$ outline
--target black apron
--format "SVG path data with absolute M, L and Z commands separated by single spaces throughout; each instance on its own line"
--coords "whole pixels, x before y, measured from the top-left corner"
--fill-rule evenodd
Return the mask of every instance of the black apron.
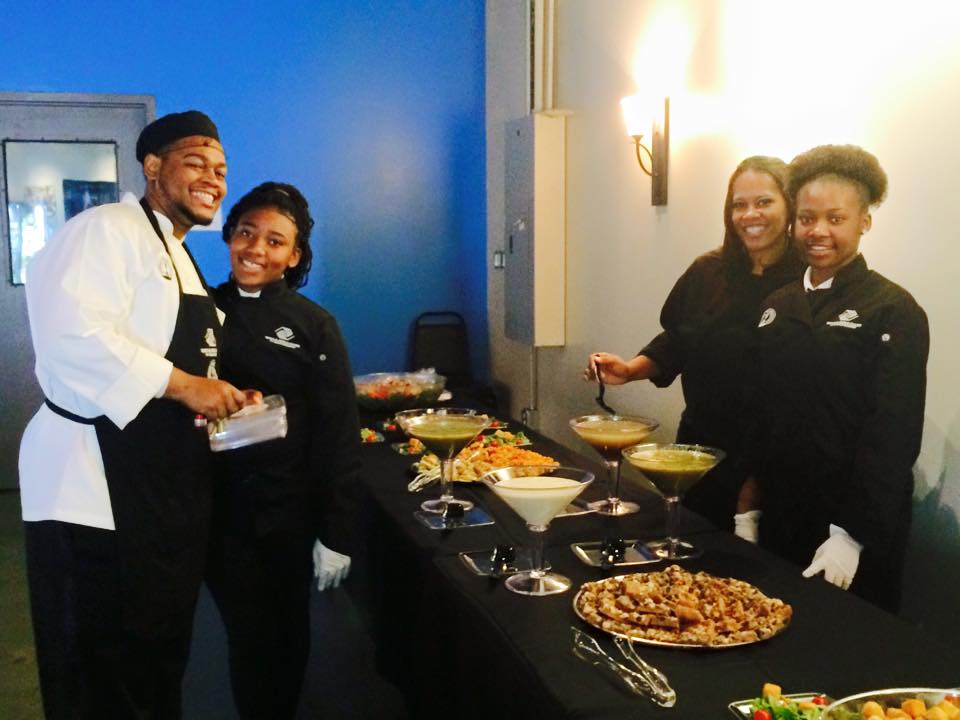
M 105 470 L 116 531 L 122 602 L 122 624 L 125 631 L 141 641 L 180 644 L 184 637 L 188 643 L 194 609 L 203 574 L 212 502 L 213 480 L 207 431 L 194 425 L 195 413 L 179 402 L 163 398 L 150 400 L 137 416 L 121 430 L 105 416 L 90 419 L 78 417 L 47 401 L 47 405 L 60 415 L 76 421 L 94 425 Z M 144 199 L 140 203 L 173 267 L 179 291 L 179 306 L 173 336 L 165 356 L 176 368 L 193 375 L 217 377 L 221 328 L 214 303 L 209 295 L 186 295 L 156 218 Z M 197 274 L 207 291 L 207 287 L 199 268 Z M 195 261 L 187 249 L 188 256 L 196 269 Z

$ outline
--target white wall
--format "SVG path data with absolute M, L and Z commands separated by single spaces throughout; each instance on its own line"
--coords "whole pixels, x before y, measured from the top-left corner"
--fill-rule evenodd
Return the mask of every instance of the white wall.
M 822 0 L 795 3 L 784 0 L 557 0 L 557 94 L 559 107 L 570 111 L 567 146 L 567 346 L 537 351 L 541 431 L 577 447 L 565 421 L 572 415 L 593 409 L 593 387 L 578 380 L 589 351 L 604 349 L 631 356 L 659 330 L 659 309 L 674 281 L 696 255 L 721 243 L 722 205 L 728 175 L 741 157 L 758 153 L 790 157 L 820 143 L 857 143 L 877 155 L 890 177 L 890 194 L 860 246 L 870 266 L 909 289 L 929 314 L 932 341 L 923 450 L 918 463 L 913 561 L 907 577 L 919 587 L 905 598 L 905 612 L 918 621 L 943 620 L 960 632 L 955 606 L 960 580 L 953 580 L 953 593 L 943 593 L 940 584 L 960 563 L 960 394 L 955 383 L 955 358 L 960 356 L 960 300 L 955 285 L 960 267 L 960 239 L 955 218 L 960 145 L 955 129 L 960 126 L 960 6 L 933 0 L 915 0 L 909 4 Z M 526 112 L 525 0 L 489 0 L 487 10 L 488 240 L 491 252 L 503 245 L 502 122 Z M 668 206 L 651 207 L 649 179 L 639 171 L 619 113 L 619 98 L 644 91 L 671 96 L 671 146 Z M 493 376 L 513 389 L 513 412 L 528 404 L 530 351 L 502 338 L 503 274 L 492 270 L 488 287 Z M 658 438 L 672 438 L 683 405 L 678 386 L 660 391 L 646 382 L 609 390 L 607 398 L 615 408 L 659 418 Z M 938 580 L 928 578 L 939 565 Z

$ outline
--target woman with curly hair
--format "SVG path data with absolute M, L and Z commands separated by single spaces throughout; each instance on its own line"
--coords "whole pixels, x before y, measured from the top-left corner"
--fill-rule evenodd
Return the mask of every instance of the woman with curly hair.
M 722 528 L 731 529 L 737 496 L 743 477 L 740 451 L 743 392 L 750 360 L 749 344 L 762 300 L 772 291 L 799 277 L 804 267 L 789 240 L 789 224 L 792 212 L 787 193 L 788 167 L 781 159 L 755 155 L 742 161 L 730 177 L 724 207 L 724 245 L 697 258 L 676 283 L 663 306 L 660 318 L 663 331 L 629 361 L 613 354 L 601 352 L 590 355 L 584 377 L 591 381 L 599 375 L 604 383 L 618 384 L 647 378 L 658 387 L 668 387 L 680 375 L 685 404 L 677 434 L 677 442 L 703 444 L 724 449 L 728 456 L 685 495 L 684 503 Z
M 790 193 L 796 207 L 794 233 L 808 266 L 802 279 L 781 289 L 765 301 L 757 332 L 759 340 L 753 466 L 757 482 L 745 485 L 739 509 L 760 508 L 759 543 L 805 567 L 806 578 L 824 572 L 825 579 L 893 612 L 898 609 L 903 559 L 910 522 L 913 483 L 912 468 L 921 447 L 929 335 L 926 314 L 907 291 L 869 268 L 859 249 L 861 236 L 872 227 L 871 208 L 880 204 L 887 193 L 887 176 L 874 156 L 857 146 L 825 145 L 799 155 L 791 164 Z
M 294 291 L 305 284 L 312 257 L 309 241 L 313 223 L 305 197 L 292 185 L 267 182 L 250 191 L 231 210 L 222 231 L 230 250 L 231 278 L 213 291 L 218 307 L 225 312 L 221 376 L 243 381 L 267 395 L 282 394 L 287 405 L 287 437 L 221 453 L 207 581 L 227 629 L 232 690 L 241 718 L 294 718 L 309 652 L 310 626 L 309 605 L 314 566 L 312 551 L 316 537 L 342 552 L 350 553 L 352 491 L 359 465 L 359 431 L 355 393 L 348 357 L 336 320 L 325 310 Z

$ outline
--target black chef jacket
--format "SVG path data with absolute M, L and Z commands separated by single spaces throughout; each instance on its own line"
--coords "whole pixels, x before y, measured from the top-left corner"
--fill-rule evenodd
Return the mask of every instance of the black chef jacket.
M 760 276 L 753 275 L 743 260 L 718 248 L 698 257 L 678 280 L 663 306 L 660 319 L 664 330 L 639 352 L 657 363 L 659 374 L 650 381 L 659 387 L 668 387 L 680 374 L 685 404 L 677 434 L 677 442 L 703 444 L 725 450 L 727 458 L 687 493 L 685 504 L 707 517 L 721 528 L 731 529 L 737 494 L 743 478 L 741 451 L 745 430 L 742 425 L 746 381 L 753 364 L 750 348 L 762 302 L 771 292 L 802 276 L 803 264 L 792 247 Z
M 258 534 L 264 534 L 278 527 L 315 526 L 317 535 L 327 546 L 349 554 L 356 482 L 360 463 L 360 442 L 355 389 L 346 348 L 334 316 L 290 288 L 281 279 L 264 287 L 259 298 L 242 298 L 231 280 L 213 291 L 217 304 L 225 313 L 222 377 L 237 386 L 260 389 L 265 395 L 281 394 L 287 405 L 288 432 L 286 437 L 219 454 L 224 472 L 228 502 L 243 503 L 237 515 L 253 514 Z
M 800 564 L 809 564 L 818 546 L 829 537 L 829 524 L 840 526 L 865 547 L 853 589 L 862 581 L 878 585 L 873 589 L 898 596 L 903 554 L 909 529 L 913 486 L 912 467 L 919 454 L 923 425 L 929 332 L 925 313 L 907 291 L 868 268 L 861 255 L 837 273 L 831 289 L 807 292 L 798 280 L 768 297 L 757 331 L 759 368 L 753 405 L 756 409 L 756 464 L 762 495 L 761 543 Z M 880 598 L 879 603 L 892 609 L 898 603 Z M 876 601 L 879 596 L 870 589 L 861 594 Z

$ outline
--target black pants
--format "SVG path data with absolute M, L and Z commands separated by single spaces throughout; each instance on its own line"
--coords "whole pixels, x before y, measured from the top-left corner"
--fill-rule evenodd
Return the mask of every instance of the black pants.
M 24 522 L 28 581 L 40 683 L 45 715 L 49 719 L 73 718 L 150 719 L 176 719 L 181 717 L 181 682 L 189 654 L 192 616 L 179 619 L 178 631 L 170 637 L 148 640 L 131 634 L 121 623 L 122 595 L 115 532 L 56 521 Z
M 230 523 L 228 528 L 216 521 L 211 534 L 207 582 L 222 617 L 228 638 L 231 682 L 234 699 L 241 718 L 280 720 L 295 717 L 310 649 L 310 595 L 313 578 L 312 549 L 315 534 L 302 529 L 284 528 L 261 535 L 254 531 L 252 523 Z

